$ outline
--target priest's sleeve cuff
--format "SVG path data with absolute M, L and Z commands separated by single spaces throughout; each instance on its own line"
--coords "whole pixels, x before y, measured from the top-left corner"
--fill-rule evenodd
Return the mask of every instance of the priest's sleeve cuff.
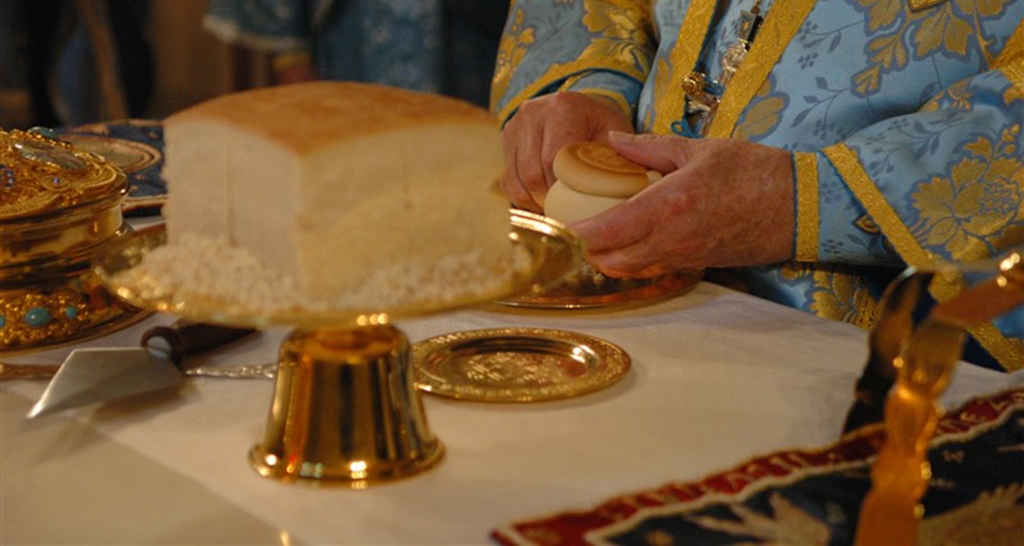
M 794 255 L 795 261 L 808 262 L 818 262 L 818 252 L 820 231 L 819 220 L 819 202 L 818 163 L 817 154 L 812 153 L 796 152 L 793 157 L 794 163 L 796 214 L 795 244 Z

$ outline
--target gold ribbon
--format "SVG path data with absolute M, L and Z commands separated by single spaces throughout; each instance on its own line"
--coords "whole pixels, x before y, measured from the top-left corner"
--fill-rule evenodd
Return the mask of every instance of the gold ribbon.
M 682 80 L 695 68 L 703 42 L 708 31 L 715 11 L 717 0 L 694 0 L 688 9 L 680 28 L 676 42 L 670 54 L 670 70 L 673 75 L 682 75 L 679 79 L 668 77 L 656 80 L 661 86 L 656 85 L 655 91 L 656 101 L 655 107 L 657 115 L 653 132 L 665 134 L 671 133 L 672 122 L 683 118 L 685 103 L 685 95 L 682 91 Z
M 754 43 L 740 67 L 730 81 L 722 97 L 707 136 L 713 138 L 725 138 L 731 136 L 743 112 L 754 98 L 795 35 L 816 4 L 816 0 L 777 0 L 771 7 Z
M 795 261 L 814 262 L 818 261 L 818 251 L 820 234 L 819 225 L 819 182 L 818 177 L 817 154 L 811 153 L 798 152 L 794 154 L 796 182 L 797 222 Z

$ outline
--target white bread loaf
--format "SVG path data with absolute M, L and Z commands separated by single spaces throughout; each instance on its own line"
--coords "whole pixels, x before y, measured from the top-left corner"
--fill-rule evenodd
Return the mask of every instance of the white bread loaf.
M 192 236 L 213 238 L 249 252 L 262 267 L 293 280 L 304 298 L 330 301 L 364 289 L 373 277 L 377 286 L 354 305 L 396 305 L 383 278 L 409 282 L 432 278 L 430 270 L 444 263 L 450 269 L 468 269 L 492 277 L 509 264 L 511 250 L 508 205 L 495 186 L 504 169 L 500 134 L 494 119 L 484 110 L 454 99 L 368 84 L 319 82 L 254 90 L 216 98 L 172 116 L 165 121 L 166 161 L 164 172 L 170 195 L 165 210 L 170 246 Z

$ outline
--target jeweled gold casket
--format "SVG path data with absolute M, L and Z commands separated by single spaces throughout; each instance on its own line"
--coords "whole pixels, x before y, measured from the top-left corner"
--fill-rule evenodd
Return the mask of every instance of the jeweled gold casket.
M 126 178 L 119 168 L 97 155 L 76 149 L 71 144 L 33 132 L 0 130 L 0 351 L 6 353 L 62 344 L 104 334 L 142 316 L 140 311 L 122 302 L 107 292 L 91 269 L 90 262 L 105 246 L 128 230 L 122 216 L 122 202 L 128 191 Z

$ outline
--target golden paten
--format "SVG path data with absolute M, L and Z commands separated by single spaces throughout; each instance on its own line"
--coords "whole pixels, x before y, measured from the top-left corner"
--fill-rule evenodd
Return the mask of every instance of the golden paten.
M 421 390 L 446 397 L 485 402 L 537 402 L 576 397 L 609 387 L 621 379 L 630 368 L 631 359 L 625 351 L 606 340 L 571 331 L 535 328 L 510 327 L 459 332 L 439 336 L 416 344 L 413 350 L 417 385 Z
M 104 246 L 127 231 L 121 212 L 121 204 L 127 192 L 126 178 L 118 168 L 96 155 L 78 150 L 70 144 L 32 132 L 0 130 L 0 350 L 9 353 L 47 347 L 104 334 L 140 316 L 139 310 L 111 297 L 91 270 L 90 262 Z

